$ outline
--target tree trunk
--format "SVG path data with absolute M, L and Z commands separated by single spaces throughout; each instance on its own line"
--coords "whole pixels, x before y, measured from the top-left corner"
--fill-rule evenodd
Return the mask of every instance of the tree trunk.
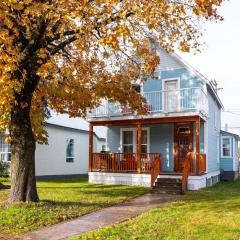
M 36 202 L 39 200 L 36 187 L 35 168 L 35 152 L 36 144 L 32 130 L 30 118 L 30 106 L 23 107 L 18 105 L 19 106 L 14 107 L 11 113 L 10 135 L 12 141 L 11 145 L 12 149 L 11 166 L 11 185 L 10 202 L 14 202 L 27 201 Z

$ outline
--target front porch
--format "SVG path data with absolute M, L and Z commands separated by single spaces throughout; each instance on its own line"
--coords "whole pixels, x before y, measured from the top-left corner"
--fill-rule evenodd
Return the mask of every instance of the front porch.
M 184 185 L 191 177 L 198 178 L 206 174 L 206 155 L 203 148 L 204 140 L 200 137 L 201 127 L 201 119 L 198 115 L 193 117 L 189 117 L 167 118 L 120 121 L 96 122 L 90 124 L 89 155 L 89 180 L 96 183 L 122 184 L 131 185 L 153 186 L 157 178 L 163 176 L 171 176 L 177 178 L 181 178 Z M 113 130 L 108 137 L 108 143 L 110 146 L 108 151 L 99 153 L 93 152 L 92 141 L 93 126 L 104 125 Z M 152 152 L 157 148 L 161 151 Z M 157 130 L 160 125 L 162 127 Z

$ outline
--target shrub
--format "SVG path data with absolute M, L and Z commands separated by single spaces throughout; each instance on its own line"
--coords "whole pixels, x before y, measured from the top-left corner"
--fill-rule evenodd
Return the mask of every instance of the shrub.
M 0 177 L 9 177 L 9 173 L 10 171 L 9 172 L 10 167 L 10 163 L 8 162 L 6 162 L 0 161 Z

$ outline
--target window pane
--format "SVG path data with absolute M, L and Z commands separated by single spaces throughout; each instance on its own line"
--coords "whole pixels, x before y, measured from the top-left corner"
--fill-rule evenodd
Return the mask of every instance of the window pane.
M 124 131 L 123 134 L 123 144 L 133 144 L 133 131 Z
M 10 161 L 11 159 L 11 149 L 10 144 L 9 144 L 5 142 L 5 137 L 7 136 L 3 135 L 0 135 L 0 160 L 3 161 Z
M 142 133 L 142 144 L 147 144 L 147 136 L 148 138 L 147 134 L 147 130 L 143 130 Z
M 123 152 L 126 153 L 133 153 L 133 145 L 124 145 L 123 148 Z
M 141 148 L 141 153 L 147 153 L 147 145 L 142 145 Z
M 72 139 L 68 140 L 67 144 L 66 153 L 66 161 L 69 162 L 73 162 L 74 156 L 74 141 L 75 140 Z
M 223 149 L 223 156 L 230 156 L 230 139 L 224 138 L 223 138 L 222 142 L 223 140 L 223 147 L 222 145 Z

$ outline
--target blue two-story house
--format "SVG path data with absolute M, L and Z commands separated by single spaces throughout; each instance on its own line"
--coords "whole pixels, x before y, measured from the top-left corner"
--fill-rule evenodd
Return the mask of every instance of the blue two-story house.
M 89 165 L 89 182 L 96 183 L 138 185 L 149 186 L 168 179 L 183 179 L 187 173 L 187 183 L 188 189 L 195 190 L 209 186 L 219 181 L 221 171 L 220 156 L 222 152 L 221 129 L 221 110 L 223 106 L 213 86 L 203 75 L 187 64 L 176 54 L 170 54 L 159 48 L 161 62 L 157 70 L 158 79 L 149 79 L 141 85 L 134 84 L 134 88 L 146 98 L 148 115 L 138 116 L 127 107 L 104 99 L 100 107 L 89 112 L 88 119 L 90 123 L 90 132 L 92 132 L 94 126 L 107 126 L 107 143 L 105 151 L 96 154 L 92 150 L 92 141 L 90 133 Z

